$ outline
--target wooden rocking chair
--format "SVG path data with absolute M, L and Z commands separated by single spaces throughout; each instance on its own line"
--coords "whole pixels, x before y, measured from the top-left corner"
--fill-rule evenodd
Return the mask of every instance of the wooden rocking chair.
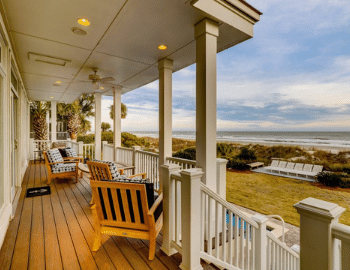
M 71 161 L 69 160 L 65 161 L 61 161 L 50 163 L 47 154 L 47 152 L 43 152 L 45 163 L 45 165 L 47 169 L 48 175 L 48 179 L 47 184 L 50 185 L 52 179 L 58 177 L 70 177 L 74 176 L 75 177 L 75 181 L 77 184 L 78 178 L 78 162 L 80 161 Z M 76 167 L 71 170 L 71 169 L 67 171 L 62 170 L 61 172 L 56 172 L 53 168 L 52 166 L 56 164 L 62 164 L 62 167 L 67 166 L 72 167 Z
M 109 181 L 90 181 L 95 204 L 91 208 L 93 216 L 95 229 L 95 237 L 92 250 L 97 251 L 101 245 L 101 236 L 102 234 L 143 239 L 149 240 L 149 260 L 153 260 L 155 256 L 156 243 L 156 239 L 163 225 L 163 215 L 162 211 L 156 221 L 154 214 L 156 210 L 161 203 L 163 198 L 163 194 L 161 194 L 149 209 L 147 198 L 146 188 L 144 184 L 124 183 Z

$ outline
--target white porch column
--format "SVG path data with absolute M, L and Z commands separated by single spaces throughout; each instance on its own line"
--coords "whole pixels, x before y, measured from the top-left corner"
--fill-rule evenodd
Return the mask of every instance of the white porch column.
M 334 259 L 332 235 L 332 225 L 337 222 L 340 216 L 345 210 L 344 208 L 339 206 L 336 204 L 316 199 L 310 197 L 310 198 L 305 199 L 294 205 L 297 211 L 300 215 L 300 270 L 335 270 L 339 268 L 333 268 L 333 263 Z
M 166 163 L 166 157 L 172 157 L 172 75 L 173 61 L 168 59 L 163 59 L 158 62 L 159 76 L 159 165 L 162 165 Z
M 121 145 L 121 96 L 122 88 L 120 85 L 119 87 L 115 87 L 113 90 L 113 94 L 114 114 L 113 119 L 114 123 L 113 125 L 114 133 L 114 156 L 116 156 L 116 147 L 120 147 Z
M 219 34 L 219 30 L 218 23 L 208 19 L 204 19 L 195 25 L 196 51 L 196 166 L 202 168 L 205 174 L 201 181 L 214 191 L 216 191 L 216 135 L 217 128 L 216 123 L 216 76 L 217 68 L 216 64 L 217 44 L 217 38 Z
M 163 59 L 158 62 L 159 76 L 159 166 L 166 164 L 166 157 L 172 157 L 172 75 L 173 61 L 168 59 Z M 160 170 L 160 190 L 164 189 L 163 188 L 163 179 L 162 170 Z
M 57 133 L 57 129 L 56 131 L 57 123 L 57 101 L 51 101 L 51 141 L 54 142 L 58 139 L 56 137 Z
M 102 110 L 101 106 L 102 98 L 102 94 L 100 93 L 95 93 L 95 158 L 97 159 L 101 159 L 101 110 Z

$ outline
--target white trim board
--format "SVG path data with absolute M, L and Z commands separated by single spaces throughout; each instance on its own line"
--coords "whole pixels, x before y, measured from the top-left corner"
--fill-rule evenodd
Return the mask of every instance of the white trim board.
M 12 212 L 12 204 L 10 203 L 6 205 L 4 203 L 4 205 L 0 211 L 0 248 L 1 248 L 6 235 L 7 230 L 9 226 L 10 221 Z

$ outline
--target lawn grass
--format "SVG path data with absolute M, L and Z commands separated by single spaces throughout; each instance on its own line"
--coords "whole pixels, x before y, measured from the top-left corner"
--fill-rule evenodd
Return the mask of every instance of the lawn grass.
M 282 216 L 285 221 L 294 225 L 299 226 L 299 215 L 293 205 L 306 198 L 311 197 L 338 204 L 346 209 L 339 220 L 342 224 L 350 225 L 350 189 L 334 188 L 330 188 L 317 183 L 310 182 L 275 176 L 264 174 L 248 172 L 235 172 L 227 171 L 227 201 L 267 215 L 276 214 Z

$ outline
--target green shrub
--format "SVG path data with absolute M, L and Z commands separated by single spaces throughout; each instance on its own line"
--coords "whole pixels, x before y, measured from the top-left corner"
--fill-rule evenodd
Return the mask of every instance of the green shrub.
M 330 187 L 340 186 L 341 177 L 338 175 L 334 173 L 330 172 L 319 172 L 316 177 L 316 181 Z
M 192 160 L 196 160 L 196 149 L 195 147 L 192 147 L 184 149 L 178 151 L 172 155 L 174 157 L 186 159 Z
M 339 187 L 344 188 L 350 188 L 350 178 L 345 177 L 341 177 L 343 178 L 340 178 Z
M 95 134 L 91 134 L 87 135 L 78 135 L 77 138 L 78 143 L 79 141 L 83 141 L 85 145 L 86 144 L 91 144 L 95 142 Z
M 233 156 L 236 155 L 237 151 L 237 147 L 232 144 L 226 143 L 217 143 L 217 157 L 220 158 L 228 158 L 228 159 Z
M 248 162 L 256 160 L 256 156 L 254 151 L 249 149 L 248 147 L 242 147 L 239 154 L 235 157 L 239 160 L 250 161 Z
M 231 158 L 227 164 L 227 167 L 233 169 L 242 171 L 244 170 L 248 170 L 249 168 L 249 167 L 246 162 L 239 159 L 235 157 Z

